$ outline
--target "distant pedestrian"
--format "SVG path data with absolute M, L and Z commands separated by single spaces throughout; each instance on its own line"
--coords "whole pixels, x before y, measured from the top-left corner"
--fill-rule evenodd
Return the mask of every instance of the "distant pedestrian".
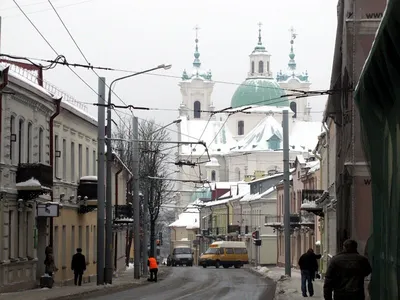
M 315 278 L 316 273 L 318 270 L 318 264 L 317 259 L 321 258 L 321 254 L 315 254 L 313 249 L 310 248 L 308 251 L 301 256 L 298 262 L 301 272 L 301 288 L 303 297 L 308 297 L 307 293 L 307 289 L 310 296 L 312 297 L 314 294 L 313 284 L 312 282 Z
M 364 283 L 364 279 L 372 272 L 368 259 L 357 252 L 358 243 L 353 240 L 346 240 L 343 245 L 343 251 L 332 258 L 325 275 L 324 290 L 324 300 L 365 300 Z M 332 291 L 333 293 L 333 299 L 332 296 Z
M 74 284 L 80 286 L 82 285 L 82 280 L 83 274 L 86 269 L 86 262 L 85 257 L 82 253 L 82 248 L 78 248 L 76 249 L 77 253 L 73 255 L 71 264 L 71 268 L 74 272 Z
M 156 259 L 154 257 L 150 256 L 148 259 L 148 265 L 150 273 L 150 276 L 149 281 L 152 281 L 157 282 L 158 265 Z

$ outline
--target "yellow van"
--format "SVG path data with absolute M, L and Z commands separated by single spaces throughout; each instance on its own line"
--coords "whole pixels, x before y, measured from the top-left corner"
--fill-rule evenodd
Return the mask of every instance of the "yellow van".
M 232 266 L 239 268 L 248 263 L 248 255 L 246 247 L 244 242 L 222 241 L 218 241 L 211 244 L 206 252 L 200 256 L 199 264 L 205 268 L 208 266 L 214 266 L 217 268 L 221 267 L 228 268 Z

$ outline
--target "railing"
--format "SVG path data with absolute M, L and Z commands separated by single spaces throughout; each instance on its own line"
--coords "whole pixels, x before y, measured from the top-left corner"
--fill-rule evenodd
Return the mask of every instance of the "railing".
M 314 202 L 319 199 L 323 195 L 324 191 L 325 190 L 313 190 L 303 189 L 302 192 L 302 203 Z
M 313 213 L 305 212 L 303 211 L 300 218 L 301 220 L 301 222 L 299 223 L 306 224 L 314 224 L 315 222 L 315 215 Z
M 88 200 L 96 200 L 97 198 L 97 180 L 80 180 L 78 187 L 77 194 L 78 197 L 81 197 L 82 201 L 86 196 Z
M 42 80 L 43 84 L 43 88 L 53 95 L 53 97 L 58 98 L 62 97 L 63 101 L 66 101 L 77 108 L 84 111 L 84 112 L 88 112 L 88 107 L 84 103 L 80 102 L 70 95 L 64 91 L 63 91 L 48 81 Z M 5 62 L 1 63 L 5 64 L 10 67 L 10 70 L 22 77 L 30 81 L 34 84 L 41 86 L 39 82 L 39 77 L 31 71 L 23 68 L 16 65 Z

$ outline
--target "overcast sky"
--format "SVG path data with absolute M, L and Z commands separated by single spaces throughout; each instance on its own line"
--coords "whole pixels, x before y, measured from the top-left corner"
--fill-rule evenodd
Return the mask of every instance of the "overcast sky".
M 139 71 L 165 63 L 172 64 L 172 68 L 167 71 L 161 70 L 156 73 L 180 77 L 184 68 L 190 69 L 193 59 L 195 33 L 194 27 L 199 24 L 199 41 L 200 59 L 204 68 L 212 70 L 214 80 L 228 82 L 215 84 L 213 101 L 216 108 L 228 107 L 235 88 L 246 78 L 249 64 L 248 56 L 256 45 L 258 33 L 258 22 L 262 22 L 263 43 L 272 55 L 271 66 L 274 73 L 287 67 L 290 45 L 290 26 L 294 27 L 298 35 L 294 45 L 298 70 L 308 70 L 313 90 L 329 89 L 337 20 L 336 15 L 337 0 L 246 0 L 205 0 L 201 1 L 181 0 L 135 0 L 51 0 L 91 65 Z M 127 104 L 168 110 L 136 113 L 141 118 L 155 118 L 157 123 L 164 124 L 176 119 L 181 98 L 178 84 L 179 78 L 148 75 L 143 75 L 116 84 L 115 91 Z M 1 52 L 20 56 L 49 59 L 54 59 L 56 55 L 18 9 L 13 0 L 0 0 L 0 13 L 2 19 Z M 63 27 L 47 0 L 16 0 L 59 54 L 64 54 L 69 62 L 86 63 Z M 43 75 L 46 79 L 69 93 L 79 101 L 96 102 L 98 97 L 66 67 L 59 66 Z M 313 120 L 320 121 L 327 97 L 316 97 L 309 100 L 313 110 Z M 97 76 L 89 70 L 77 69 L 77 73 L 97 91 Z M 100 75 L 106 77 L 108 82 L 127 73 L 100 71 Z M 89 110 L 97 116 L 96 107 L 90 105 Z M 119 100 L 114 99 L 115 103 L 120 104 Z

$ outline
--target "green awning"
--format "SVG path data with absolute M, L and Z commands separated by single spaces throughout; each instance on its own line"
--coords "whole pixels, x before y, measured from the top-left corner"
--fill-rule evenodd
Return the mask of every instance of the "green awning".
M 373 216 L 373 235 L 367 249 L 369 257 L 373 262 L 372 287 L 372 299 L 399 299 L 400 267 L 400 241 L 399 237 L 400 231 L 400 0 L 390 0 L 387 7 L 368 58 L 366 62 L 355 91 L 355 101 L 358 106 L 360 114 L 364 151 L 369 162 L 372 182 Z

